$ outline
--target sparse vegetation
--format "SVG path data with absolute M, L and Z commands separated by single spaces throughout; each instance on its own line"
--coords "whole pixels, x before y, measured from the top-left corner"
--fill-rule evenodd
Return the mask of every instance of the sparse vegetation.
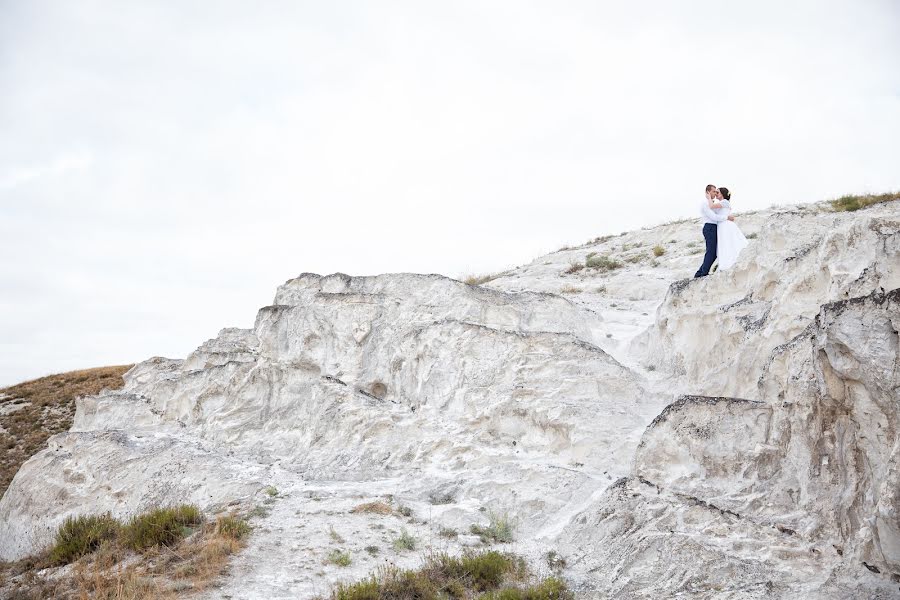
M 351 513 L 365 513 L 372 514 L 389 515 L 393 513 L 392 507 L 387 503 L 380 501 L 374 501 L 367 503 L 361 504 L 352 509 Z
M 585 265 L 581 263 L 577 262 L 571 262 L 569 267 L 563 272 L 566 274 L 574 274 L 584 269 Z
M 241 548 L 250 529 L 244 520 L 234 515 L 220 516 L 213 522 L 204 522 L 196 507 L 185 505 L 138 514 L 126 525 L 108 514 L 70 518 L 59 528 L 55 542 L 46 552 L 15 563 L 0 563 L 0 581 L 11 598 L 31 598 L 168 600 L 183 597 L 185 590 L 198 591 L 210 585 L 225 570 L 230 556 Z
M 478 286 L 496 279 L 501 276 L 501 273 L 494 273 L 496 274 L 473 275 L 469 275 L 463 278 L 463 282 L 469 285 Z
M 416 546 L 417 542 L 416 538 L 409 534 L 405 528 L 403 528 L 400 534 L 393 542 L 393 546 L 397 551 L 410 550 L 414 550 Z
M 489 524 L 486 526 L 481 526 L 473 523 L 470 528 L 471 533 L 480 536 L 483 543 L 497 542 L 500 543 L 508 543 L 514 540 L 513 532 L 515 527 L 512 518 L 506 513 L 500 514 L 492 512 L 488 512 Z
M 453 503 L 455 501 L 455 497 L 452 491 L 443 490 L 445 491 L 434 491 L 429 494 L 429 502 L 433 505 L 444 505 Z
M 460 599 L 527 600 L 570 600 L 574 597 L 562 580 L 553 577 L 538 581 L 531 577 L 523 560 L 513 555 L 490 551 L 482 553 L 469 553 L 459 557 L 453 557 L 446 554 L 434 554 L 427 557 L 423 566 L 417 570 L 402 570 L 396 567 L 384 567 L 368 579 L 352 584 L 341 584 L 331 593 L 331 600 L 362 600 L 399 599 L 438 600 L 448 598 Z
M 192 531 L 190 527 L 199 525 L 202 521 L 202 517 L 198 507 L 191 505 L 183 505 L 175 507 L 155 509 L 148 512 L 135 516 L 123 530 L 124 543 L 132 550 L 143 551 L 153 547 L 162 546 L 172 546 Z
M 608 291 L 607 290 L 606 286 L 598 286 L 594 291 L 599 294 L 604 294 Z
M 97 515 L 70 517 L 58 529 L 55 542 L 50 551 L 49 558 L 51 563 L 57 565 L 69 564 L 85 555 L 98 549 L 103 542 L 113 540 L 118 536 L 122 525 L 108 513 L 103 515 Z
M 243 540 L 252 530 L 250 526 L 245 520 L 232 515 L 221 516 L 216 519 L 216 534 L 235 540 Z
M 864 195 L 848 195 L 842 196 L 830 202 L 832 209 L 839 212 L 848 211 L 855 211 L 877 204 L 896 200 L 900 200 L 900 192 L 893 192 L 875 195 L 870 194 Z
M 747 239 L 756 239 L 758 235 L 757 232 L 754 232 L 747 235 Z
M 561 288 L 561 293 L 566 294 L 575 294 L 580 293 L 584 290 L 575 286 L 570 285 L 566 285 Z
M 4 493 L 13 477 L 23 463 L 46 446 L 47 439 L 52 435 L 66 431 L 71 427 L 75 408 L 75 398 L 94 395 L 105 389 L 119 389 L 125 384 L 122 375 L 133 365 L 122 365 L 75 371 L 44 377 L 12 386 L 0 390 L 0 395 L 8 396 L 0 401 L 0 440 L 0 498 Z
M 405 505 L 400 505 L 397 509 L 397 513 L 402 516 L 407 517 L 412 517 L 413 513 L 412 509 Z
M 439 536 L 450 539 L 454 539 L 458 537 L 458 533 L 456 529 L 444 527 L 442 526 L 439 531 Z
M 635 255 L 624 260 L 627 262 L 633 264 L 640 262 L 646 259 L 647 255 L 643 253 L 642 253 Z
M 652 251 L 655 257 L 660 257 L 666 253 L 666 250 L 661 245 L 657 245 L 653 247 Z
M 623 267 L 622 263 L 605 255 L 595 255 L 586 261 L 585 267 L 603 272 L 611 271 Z
M 350 553 L 335 549 L 335 550 L 330 551 L 326 558 L 326 563 L 333 564 L 337 566 L 346 567 L 352 563 L 352 559 Z
M 365 547 L 365 551 L 371 555 L 374 556 L 378 554 L 379 554 L 380 550 L 377 546 L 371 545 Z
M 270 497 L 275 497 L 278 495 L 278 491 L 276 487 L 272 485 L 270 485 L 265 488 L 264 487 L 264 492 Z
M 550 569 L 557 572 L 560 571 L 566 567 L 566 561 L 564 557 L 560 555 L 556 550 L 550 550 L 545 555 L 545 559 L 547 564 Z

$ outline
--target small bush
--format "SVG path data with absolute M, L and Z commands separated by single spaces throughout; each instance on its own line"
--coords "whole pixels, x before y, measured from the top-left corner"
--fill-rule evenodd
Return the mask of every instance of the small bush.
M 581 263 L 576 262 L 572 262 L 568 268 L 563 272 L 566 274 L 573 274 L 578 272 L 584 269 L 585 265 Z
M 876 195 L 846 195 L 831 201 L 832 210 L 840 212 L 849 211 L 855 211 L 872 205 L 896 200 L 900 199 L 900 192 L 893 192 Z
M 97 549 L 104 541 L 116 539 L 121 525 L 108 513 L 103 515 L 73 517 L 69 517 L 58 529 L 54 545 L 50 552 L 50 561 L 57 565 L 68 564 Z
M 365 551 L 371 555 L 374 556 L 378 554 L 379 554 L 380 550 L 377 546 L 371 545 L 365 547 Z
M 487 527 L 472 524 L 470 528 L 471 533 L 480 536 L 484 543 L 492 542 L 507 543 L 514 541 L 513 533 L 514 529 L 514 524 L 511 518 L 506 514 L 498 514 L 491 512 L 489 515 L 489 523 Z
M 569 600 L 573 597 L 562 580 L 552 577 L 524 587 L 512 586 L 509 581 L 524 581 L 529 577 L 524 561 L 516 556 L 491 551 L 479 554 L 469 553 L 460 557 L 438 554 L 427 557 L 424 565 L 416 571 L 404 570 L 391 566 L 380 569 L 376 575 L 355 584 L 340 584 L 331 594 L 331 600 L 369 600 L 406 599 L 428 600 L 473 598 L 502 600 L 513 599 L 536 600 Z
M 326 559 L 326 563 L 332 564 L 343 567 L 346 567 L 350 565 L 352 561 L 351 556 L 348 552 L 343 552 L 335 549 L 329 553 Z
M 561 288 L 561 293 L 568 294 L 574 294 L 581 293 L 582 289 L 574 286 L 566 285 Z
M 392 507 L 387 503 L 379 501 L 372 502 L 361 504 L 351 510 L 352 513 L 364 513 L 385 515 L 389 515 L 393 513 Z
M 487 593 L 478 597 L 478 600 L 574 600 L 574 593 L 569 590 L 561 579 L 554 577 L 550 577 L 535 585 L 522 588 L 517 587 L 504 589 Z
M 435 491 L 428 495 L 430 504 L 435 505 L 444 505 L 453 503 L 455 501 L 455 497 L 452 491 Z
M 603 255 L 604 256 L 593 256 L 586 261 L 586 267 L 604 272 L 622 268 L 622 263 L 607 256 Z
M 756 239 L 758 235 L 756 232 L 753 232 L 753 233 L 746 235 L 747 239 Z
M 223 516 L 216 519 L 216 533 L 223 536 L 236 540 L 240 540 L 247 536 L 251 531 L 251 527 L 245 520 L 232 516 Z
M 626 259 L 625 258 L 626 262 L 627 262 L 632 264 L 640 262 L 646 259 L 647 257 L 645 254 L 641 253 Z
M 566 561 L 564 557 L 560 555 L 556 550 L 550 550 L 545 555 L 545 559 L 548 566 L 551 570 L 555 571 L 559 571 L 566 567 Z
M 409 534 L 405 528 L 403 528 L 400 535 L 393 541 L 393 546 L 397 551 L 408 550 L 414 550 L 417 542 L 416 538 Z
M 666 253 L 666 249 L 659 245 L 657 245 L 653 247 L 652 251 L 655 257 L 660 257 Z
M 397 509 L 397 513 L 405 517 L 412 517 L 413 513 L 412 509 L 405 505 L 400 505 Z
M 264 491 L 268 496 L 272 497 L 276 497 L 278 495 L 278 491 L 276 487 L 272 485 L 270 485 L 265 488 L 264 487 Z
M 458 533 L 456 529 L 444 527 L 442 526 L 439 531 L 439 534 L 441 537 L 453 539 L 458 537 Z
M 466 276 L 463 280 L 465 284 L 476 286 L 489 282 L 499 277 L 501 274 L 487 274 L 485 275 L 470 275 Z
M 123 532 L 126 545 L 133 550 L 140 551 L 159 546 L 172 546 L 188 534 L 191 526 L 199 525 L 202 521 L 202 516 L 198 508 L 192 505 L 182 505 L 177 507 L 156 509 L 133 518 L 125 528 Z

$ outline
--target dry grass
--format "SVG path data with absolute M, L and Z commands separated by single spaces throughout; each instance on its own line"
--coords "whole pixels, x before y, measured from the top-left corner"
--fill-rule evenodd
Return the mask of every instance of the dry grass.
M 379 501 L 372 502 L 361 504 L 350 510 L 354 513 L 389 515 L 393 513 L 392 507 L 387 503 Z
M 1 389 L 0 393 L 8 396 L 0 401 L 0 407 L 4 408 L 0 415 L 0 497 L 4 493 L 18 469 L 26 460 L 45 447 L 48 437 L 66 431 L 71 427 L 75 409 L 75 399 L 82 396 L 95 395 L 103 389 L 119 389 L 125 384 L 121 376 L 133 365 L 122 365 L 83 370 L 48 376 Z M 13 405 L 22 407 L 11 412 L 7 412 Z
M 492 273 L 494 274 L 474 275 L 468 275 L 463 278 L 463 282 L 469 285 L 473 285 L 477 286 L 489 282 L 502 276 L 505 273 Z
M 582 289 L 571 285 L 566 285 L 561 288 L 561 293 L 566 294 L 577 294 L 582 292 Z
M 427 555 L 423 565 L 417 570 L 402 570 L 394 566 L 384 566 L 374 575 L 365 580 L 352 584 L 338 584 L 329 597 L 332 600 L 443 600 L 450 598 L 461 600 L 477 599 L 488 600 L 571 600 L 574 596 L 561 579 L 554 577 L 539 580 L 530 574 L 523 559 L 513 555 L 490 551 L 482 553 L 470 552 L 458 557 L 441 554 Z
M 170 546 L 153 546 L 134 553 L 123 540 L 107 540 L 63 569 L 50 566 L 49 552 L 14 563 L 0 563 L 0 597 L 27 600 L 43 598 L 57 598 L 63 600 L 172 600 L 209 588 L 227 571 L 230 557 L 244 546 L 249 527 L 240 519 L 233 516 L 222 516 L 211 522 L 205 522 L 187 537 Z
M 854 211 L 877 204 L 896 200 L 900 200 L 900 192 L 893 192 L 875 195 L 870 194 L 864 195 L 845 195 L 830 202 L 833 210 L 841 212 L 846 211 Z

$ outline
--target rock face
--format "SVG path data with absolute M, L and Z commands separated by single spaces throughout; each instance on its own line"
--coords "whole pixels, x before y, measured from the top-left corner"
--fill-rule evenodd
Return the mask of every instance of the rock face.
M 260 310 L 253 330 L 226 329 L 183 360 L 151 359 L 132 368 L 123 389 L 80 400 L 73 428 L 24 465 L 0 502 L 0 559 L 17 559 L 47 544 L 59 523 L 70 514 L 108 511 L 122 517 L 155 505 L 193 501 L 206 511 L 263 505 L 250 546 L 221 592 L 236 598 L 313 596 L 338 579 L 362 578 L 383 561 L 362 552 L 364 546 L 387 546 L 400 528 L 410 527 L 424 545 L 453 552 L 478 540 L 470 536 L 442 537 L 440 531 L 486 522 L 488 514 L 509 514 L 517 525 L 515 549 L 538 566 L 549 549 L 561 552 L 568 564 L 564 573 L 580 597 L 656 598 L 680 594 L 708 598 L 806 598 L 897 597 L 900 577 L 900 357 L 900 209 L 895 202 L 852 213 L 830 213 L 817 205 L 738 216 L 745 233 L 759 233 L 733 270 L 698 280 L 687 279 L 699 262 L 696 223 L 676 223 L 595 241 L 537 259 L 478 287 L 434 275 L 399 274 L 364 277 L 303 275 L 280 286 L 273 305 Z M 337 538 L 355 555 L 353 566 L 340 572 L 320 563 Z M 604 272 L 569 268 L 592 252 L 618 259 L 627 266 Z M 354 506 L 381 498 L 409 508 L 388 516 L 354 513 Z M 391 562 L 412 567 L 420 558 L 391 552 Z M 267 500 L 266 485 L 280 490 Z

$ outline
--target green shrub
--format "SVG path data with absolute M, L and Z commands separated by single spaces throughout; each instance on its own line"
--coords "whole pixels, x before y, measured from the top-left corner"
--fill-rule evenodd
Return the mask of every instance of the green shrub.
M 335 549 L 330 552 L 326 558 L 326 562 L 332 564 L 343 567 L 349 566 L 351 564 L 352 560 L 349 552 L 345 552 Z
M 660 257 L 666 253 L 666 249 L 659 245 L 657 245 L 653 247 L 652 251 L 655 257 Z
M 396 550 L 414 550 L 416 546 L 416 538 L 411 535 L 403 528 L 400 535 L 393 541 L 393 545 Z
M 276 487 L 272 485 L 270 485 L 265 488 L 264 487 L 264 491 L 268 496 L 273 497 L 274 497 L 278 495 L 278 491 Z
M 600 256 L 592 256 L 590 259 L 586 260 L 585 267 L 605 272 L 621 268 L 622 267 L 622 263 L 605 255 Z
M 468 553 L 459 557 L 440 554 L 429 555 L 419 570 L 402 570 L 394 566 L 382 567 L 375 575 L 354 584 L 341 584 L 331 593 L 331 600 L 437 600 L 470 598 L 497 599 L 552 600 L 572 600 L 572 596 L 561 579 L 551 577 L 529 586 L 512 586 L 509 581 L 524 581 L 528 579 L 528 573 L 523 560 L 513 555 L 491 551 L 482 553 Z
M 578 272 L 585 268 L 584 264 L 576 262 L 572 262 L 568 268 L 563 272 L 566 274 L 573 274 Z
M 855 211 L 876 204 L 900 199 L 900 192 L 894 192 L 875 195 L 846 195 L 831 201 L 832 210 L 840 212 L 847 211 Z
M 123 534 L 127 547 L 137 551 L 141 551 L 158 546 L 172 546 L 191 532 L 190 526 L 199 525 L 202 521 L 202 516 L 199 509 L 192 505 L 182 505 L 175 507 L 156 509 L 134 517 L 124 529 Z
M 477 600 L 574 600 L 575 596 L 561 579 L 554 577 L 550 577 L 535 585 L 522 588 L 514 587 L 486 593 L 478 596 Z
M 216 525 L 216 532 L 221 535 L 231 538 L 235 540 L 239 540 L 245 537 L 251 532 L 251 528 L 245 520 L 232 516 L 226 516 L 217 518 Z
M 95 550 L 106 540 L 112 540 L 116 538 L 121 527 L 118 521 L 108 513 L 101 515 L 70 517 L 59 527 L 54 544 L 50 551 L 50 559 L 53 564 L 59 565 L 71 563 L 82 556 Z
M 512 519 L 506 514 L 498 514 L 491 512 L 489 515 L 489 524 L 485 527 L 476 524 L 472 524 L 470 528 L 471 533 L 480 536 L 483 542 L 487 543 L 491 541 L 495 542 L 506 543 L 512 542 L 514 538 L 513 534 L 514 526 Z

